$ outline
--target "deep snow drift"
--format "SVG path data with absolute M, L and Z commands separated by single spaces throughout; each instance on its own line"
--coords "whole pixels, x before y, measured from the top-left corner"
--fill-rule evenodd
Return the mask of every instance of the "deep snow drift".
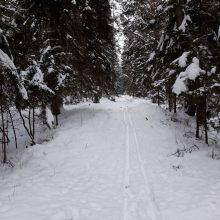
M 103 99 L 100 104 L 91 104 L 87 103 L 66 108 L 60 127 L 56 132 L 53 139 L 49 142 L 26 149 L 20 157 L 14 168 L 0 167 L 1 176 L 0 181 L 0 220 L 7 220 L 196 220 L 220 220 L 220 160 L 212 160 L 206 147 L 203 143 L 194 140 L 194 136 L 182 131 L 186 128 L 179 123 L 172 122 L 162 109 L 145 100 L 124 96 L 113 102 Z M 200 149 L 176 158 L 174 154 L 178 149 L 189 148 L 195 145 Z

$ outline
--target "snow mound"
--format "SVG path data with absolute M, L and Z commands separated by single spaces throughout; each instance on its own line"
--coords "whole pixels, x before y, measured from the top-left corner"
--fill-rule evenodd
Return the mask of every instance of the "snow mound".
M 173 92 L 178 95 L 187 91 L 188 89 L 187 84 L 189 79 L 194 81 L 200 74 L 206 72 L 200 68 L 199 62 L 198 58 L 194 57 L 191 64 L 187 67 L 185 71 L 180 73 L 175 82 L 173 88 Z

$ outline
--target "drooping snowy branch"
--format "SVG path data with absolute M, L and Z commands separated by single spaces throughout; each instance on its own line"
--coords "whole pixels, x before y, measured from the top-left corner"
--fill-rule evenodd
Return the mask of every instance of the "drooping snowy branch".
M 16 68 L 13 62 L 6 53 L 4 53 L 0 48 L 0 67 L 4 68 L 2 69 L 6 69 L 10 70 L 10 72 L 14 77 L 16 81 L 16 85 L 15 85 L 18 89 L 20 94 L 22 97 L 22 98 L 27 100 L 28 98 L 27 92 L 18 73 Z M 14 84 L 13 81 L 12 84 Z M 4 70 L 3 73 L 4 75 Z

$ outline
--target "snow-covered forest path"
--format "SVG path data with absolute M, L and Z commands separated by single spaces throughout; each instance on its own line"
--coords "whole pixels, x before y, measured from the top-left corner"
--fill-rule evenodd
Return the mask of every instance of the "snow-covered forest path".
M 203 162 L 205 151 L 201 151 L 193 153 L 183 158 L 170 157 L 185 140 L 178 131 L 179 127 L 168 120 L 160 108 L 145 100 L 132 98 L 124 96 L 113 102 L 102 100 L 101 104 L 82 104 L 71 108 L 66 111 L 61 121 L 61 125 L 52 141 L 26 149 L 23 153 L 17 156 L 19 160 L 14 169 L 1 169 L 0 190 L 0 220 L 7 220 L 148 220 L 194 220 L 199 216 L 199 220 L 215 220 L 220 219 L 218 208 L 220 204 L 220 195 L 215 192 L 220 192 L 220 176 L 216 161 Z

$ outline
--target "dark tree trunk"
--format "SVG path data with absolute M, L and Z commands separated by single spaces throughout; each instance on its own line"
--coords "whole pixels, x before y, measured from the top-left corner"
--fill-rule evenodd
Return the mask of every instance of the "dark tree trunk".
M 2 128 L 2 142 L 3 158 L 3 163 L 7 163 L 7 157 L 6 144 L 6 140 L 5 127 L 4 116 L 3 105 L 1 104 L 0 106 L 1 112 Z
M 205 135 L 205 141 L 208 146 L 208 132 L 207 117 L 207 98 L 205 94 L 204 101 L 205 99 L 204 108 L 204 115 L 205 113 L 204 117 L 204 121 Z
M 52 101 L 51 108 L 52 112 L 55 117 L 56 122 L 56 126 L 58 126 L 59 122 L 58 119 L 58 115 L 61 114 L 61 106 L 63 101 L 61 97 L 57 96 L 55 96 Z
M 32 137 L 33 137 L 32 129 L 31 118 L 31 109 L 30 106 L 28 110 L 29 110 L 28 118 L 29 126 L 29 130 Z
M 94 94 L 94 98 L 93 102 L 95 103 L 99 103 L 100 101 L 98 94 Z
M 198 112 L 197 110 L 196 117 L 196 138 L 199 138 L 199 121 Z
M 169 105 L 169 111 L 172 112 L 173 104 L 172 96 L 172 92 L 170 80 L 169 79 L 168 88 L 168 97 L 169 101 L 168 99 Z
M 12 115 L 10 109 L 8 110 L 9 112 L 9 114 L 11 122 L 14 135 L 16 150 L 18 147 L 18 145 L 16 132 L 14 124 Z
M 184 112 L 190 116 L 195 116 L 196 112 L 197 112 L 197 108 L 193 102 L 192 101 L 189 103 L 187 103 L 187 110 L 188 111 Z
M 33 130 L 32 131 L 33 139 L 35 139 L 35 109 L 33 106 L 32 118 L 33 116 L 32 122 L 32 126 Z
M 184 14 L 183 9 L 180 5 L 177 5 L 175 8 L 175 12 L 176 22 L 179 28 L 180 24 L 181 25 L 184 18 Z
M 59 125 L 58 116 L 59 115 L 55 115 L 56 125 L 57 127 Z
M 18 109 L 19 114 L 22 120 L 23 125 L 25 129 L 27 132 L 27 133 L 29 136 L 32 142 L 31 145 L 35 145 L 35 142 L 32 135 L 29 130 L 27 126 L 26 125 L 25 121 L 20 109 Z
M 158 102 L 158 107 L 160 104 L 160 88 L 158 86 L 157 94 Z

